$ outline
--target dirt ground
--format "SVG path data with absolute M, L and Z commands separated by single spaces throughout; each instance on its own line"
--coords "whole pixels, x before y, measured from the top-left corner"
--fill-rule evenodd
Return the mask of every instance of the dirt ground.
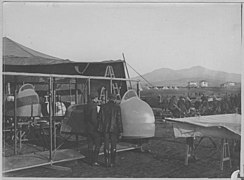
M 164 133 L 164 138 L 157 138 L 151 139 L 146 143 L 143 144 L 143 148 L 144 152 L 141 152 L 139 149 L 117 153 L 116 166 L 112 168 L 107 168 L 103 166 L 103 156 L 98 157 L 101 164 L 100 166 L 92 167 L 88 164 L 85 159 L 78 160 L 61 163 L 55 165 L 63 167 L 67 167 L 66 169 L 62 168 L 50 168 L 50 166 L 29 169 L 3 174 L 4 177 L 45 177 L 86 178 L 165 178 L 230 178 L 231 174 L 236 170 L 239 169 L 240 152 L 238 150 L 234 151 L 231 145 L 232 168 L 229 166 L 229 162 L 225 162 L 223 171 L 220 170 L 220 153 L 207 138 L 202 141 L 196 152 L 198 160 L 191 159 L 188 166 L 184 166 L 184 161 L 186 149 L 185 139 L 177 138 L 176 140 L 173 135 L 172 125 L 167 123 L 161 123 L 156 126 L 158 132 Z M 220 139 L 214 139 L 217 145 L 220 145 Z

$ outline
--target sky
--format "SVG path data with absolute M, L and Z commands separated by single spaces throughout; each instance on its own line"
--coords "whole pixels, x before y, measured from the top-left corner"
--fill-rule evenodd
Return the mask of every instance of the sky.
M 199 65 L 213 70 L 217 70 L 234 73 L 241 73 L 241 9 L 240 4 L 236 3 L 80 3 L 76 2 L 70 3 L 30 2 L 26 3 L 22 2 L 5 2 L 3 5 L 3 36 L 7 37 L 23 45 L 46 54 L 64 59 L 68 59 L 79 62 L 112 60 L 123 59 L 122 53 L 124 53 L 126 62 L 142 75 L 160 68 L 181 69 Z M 138 75 L 129 67 L 130 76 L 133 77 Z

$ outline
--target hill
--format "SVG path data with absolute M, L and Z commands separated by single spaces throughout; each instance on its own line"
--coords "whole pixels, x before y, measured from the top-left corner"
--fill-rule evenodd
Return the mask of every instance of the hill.
M 194 81 L 198 82 L 202 80 L 203 80 L 207 81 L 210 87 L 218 87 L 223 83 L 230 81 L 238 83 L 242 82 L 241 81 L 241 74 L 223 72 L 221 71 L 217 71 L 208 69 L 201 66 L 193 66 L 193 67 L 185 69 L 175 70 L 167 68 L 161 68 L 153 71 L 149 73 L 142 75 L 145 79 L 149 81 L 152 85 L 157 86 L 181 86 L 185 87 L 189 81 Z M 147 84 L 142 78 L 138 76 L 139 77 L 135 77 L 135 79 L 140 79 L 142 83 L 140 84 L 144 85 Z

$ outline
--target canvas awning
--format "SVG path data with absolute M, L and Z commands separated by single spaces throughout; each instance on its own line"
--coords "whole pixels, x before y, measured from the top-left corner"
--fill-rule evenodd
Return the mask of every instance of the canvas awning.
M 32 65 L 49 64 L 66 63 L 71 61 L 51 56 L 34 50 L 16 42 L 6 37 L 3 37 L 3 64 L 6 65 Z
M 124 61 L 120 60 L 109 60 L 98 62 L 74 62 L 69 60 L 65 60 L 47 55 L 43 53 L 33 50 L 18 43 L 8 38 L 4 37 L 3 40 L 3 72 L 28 73 L 52 74 L 61 75 L 90 76 L 95 76 L 104 77 L 106 73 L 108 66 L 112 67 L 114 74 L 114 78 L 126 78 L 124 66 Z M 48 79 L 40 76 L 39 77 L 29 76 L 14 76 L 6 75 L 3 79 L 3 83 L 9 82 L 20 83 L 26 82 L 31 83 L 35 83 L 36 90 L 47 90 L 48 86 L 47 85 Z M 80 84 L 87 84 L 87 79 L 63 78 L 55 78 L 55 83 L 66 83 L 66 85 L 60 85 L 57 87 L 59 90 L 64 89 L 75 89 L 74 85 L 69 85 L 77 82 Z M 91 80 L 91 93 L 93 92 L 97 93 L 98 90 L 103 86 L 109 90 L 110 88 L 110 84 L 109 80 L 102 80 Z M 118 84 L 121 89 L 120 90 L 121 96 L 125 93 L 127 89 L 126 81 L 119 81 Z
M 33 73 L 56 74 L 73 75 L 96 76 L 104 76 L 107 66 L 112 66 L 114 73 L 116 78 L 125 78 L 124 64 L 122 60 L 109 60 L 98 62 L 76 62 L 62 59 L 47 55 L 24 46 L 4 36 L 3 41 L 3 72 L 18 72 Z

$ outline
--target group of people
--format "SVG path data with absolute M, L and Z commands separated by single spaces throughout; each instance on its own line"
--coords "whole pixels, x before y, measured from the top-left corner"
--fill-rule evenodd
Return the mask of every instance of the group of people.
M 99 165 L 98 160 L 98 156 L 103 142 L 104 144 L 104 159 L 106 167 L 112 167 L 115 165 L 116 153 L 116 147 L 117 143 L 122 136 L 123 128 L 121 116 L 121 110 L 119 105 L 116 101 L 116 96 L 112 94 L 108 97 L 108 102 L 98 107 L 98 98 L 94 95 L 90 95 L 89 101 L 85 108 L 85 117 L 87 134 L 88 148 L 88 157 L 90 165 Z
M 169 97 L 164 97 L 161 103 L 160 102 L 161 107 L 164 112 L 169 111 L 173 117 L 180 118 L 185 117 L 189 117 L 199 115 L 211 115 L 218 114 L 237 113 L 241 114 L 241 98 L 240 94 L 234 95 L 226 95 L 220 98 L 216 98 L 216 96 L 209 97 L 203 94 L 203 95 L 194 99 L 190 99 L 189 97 L 180 96 L 179 98 L 175 96 Z

